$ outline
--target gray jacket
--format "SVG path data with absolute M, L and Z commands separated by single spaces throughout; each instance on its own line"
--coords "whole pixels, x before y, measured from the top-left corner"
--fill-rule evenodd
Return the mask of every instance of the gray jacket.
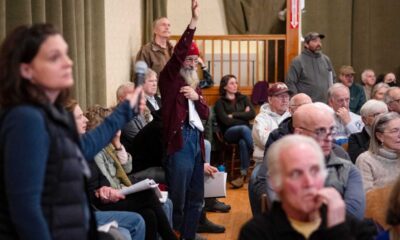
M 336 75 L 334 69 L 330 60 L 327 56 L 321 53 L 314 53 L 305 48 L 302 53 L 293 60 L 289 69 L 285 82 L 290 90 L 295 94 L 300 93 L 304 93 L 310 96 L 313 102 L 317 101 L 327 103 L 327 93 L 329 88 L 336 80 Z

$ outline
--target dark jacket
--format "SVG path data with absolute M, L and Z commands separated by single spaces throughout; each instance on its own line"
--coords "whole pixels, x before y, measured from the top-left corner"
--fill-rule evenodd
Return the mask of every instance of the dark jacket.
M 96 224 L 93 215 L 90 211 L 88 199 L 85 189 L 85 181 L 89 173 L 89 169 L 79 147 L 79 139 L 76 130 L 75 122 L 71 114 L 67 113 L 63 108 L 50 105 L 38 107 L 36 106 L 17 107 L 10 111 L 10 118 L 20 116 L 16 114 L 20 109 L 31 114 L 43 119 L 40 125 L 47 128 L 48 139 L 49 147 L 47 157 L 47 161 L 42 162 L 43 166 L 37 166 L 37 172 L 31 172 L 32 175 L 41 173 L 45 168 L 41 192 L 41 213 L 46 221 L 47 227 L 52 239 L 62 240 L 85 239 L 96 239 L 97 234 L 96 229 Z M 9 206 L 12 196 L 6 196 L 6 193 L 11 191 L 6 189 L 4 176 L 12 173 L 5 174 L 4 161 L 5 151 L 10 151 L 3 148 L 1 150 L 0 170 L 1 174 L 0 189 L 0 239 L 13 239 L 26 238 L 26 233 L 19 232 L 15 226 L 22 222 L 12 223 Z M 7 134 L 8 130 L 2 128 L 2 133 L 1 146 L 9 146 L 9 143 L 2 137 L 15 138 Z M 34 218 L 33 208 L 31 212 L 26 212 L 25 218 L 39 220 Z M 28 187 L 31 183 L 26 182 L 25 192 L 30 192 L 33 190 Z M 45 232 L 43 236 L 30 236 L 29 239 L 43 239 Z M 43 178 L 40 176 L 32 176 L 32 179 Z M 26 152 L 30 146 L 23 146 Z M 14 167 L 19 168 L 16 163 Z M 24 164 L 29 164 L 27 160 Z M 17 185 L 16 188 L 21 187 Z
M 300 55 L 293 59 L 289 68 L 285 82 L 286 84 L 293 94 L 304 93 L 311 97 L 312 101 L 315 102 L 319 101 L 322 102 L 327 103 L 327 94 L 328 90 L 336 80 L 336 77 L 333 66 L 329 58 L 322 53 L 315 53 L 305 48 L 300 54 Z
M 350 156 L 352 162 L 355 163 L 358 156 L 362 153 L 368 150 L 370 141 L 370 137 L 365 128 L 365 126 L 362 131 L 358 133 L 351 134 L 349 138 L 348 145 L 348 152 Z
M 166 152 L 165 147 L 162 140 L 162 121 L 159 111 L 153 112 L 153 120 L 144 127 L 137 135 L 133 140 L 131 145 L 125 149 L 132 155 L 132 173 L 138 172 L 151 167 L 158 167 L 162 166 L 163 159 L 166 157 Z
M 299 233 L 293 228 L 279 202 L 274 202 L 271 211 L 265 214 L 256 217 L 252 219 L 243 226 L 240 232 L 239 239 L 242 240 L 253 240 L 257 239 L 270 240 L 280 239 L 291 240 L 305 240 L 304 236 Z M 326 207 L 322 207 L 320 212 L 322 220 L 318 229 L 314 232 L 313 232 L 309 238 L 311 240 L 339 240 L 354 240 L 352 239 L 362 240 L 373 239 L 373 235 L 376 234 L 375 228 L 365 222 L 358 221 L 349 215 L 346 216 L 345 222 L 329 228 L 327 226 L 326 217 Z
M 366 98 L 364 90 L 362 86 L 358 84 L 354 83 L 350 86 L 349 90 L 350 92 L 350 99 L 349 108 L 351 112 L 358 114 L 360 114 L 360 110 L 362 106 L 366 101 Z
M 178 151 L 183 147 L 182 126 L 187 122 L 189 117 L 188 110 L 188 99 L 179 91 L 183 86 L 187 86 L 186 82 L 180 74 L 180 70 L 184 62 L 193 39 L 193 37 L 195 30 L 187 28 L 181 37 L 175 48 L 172 56 L 163 69 L 160 74 L 159 81 L 159 88 L 161 93 L 162 107 L 162 117 L 164 126 L 163 137 L 167 147 L 167 154 L 170 155 Z M 199 100 L 193 102 L 200 118 L 207 121 L 209 114 L 209 109 L 205 101 L 202 96 L 200 88 L 197 86 L 196 91 L 199 95 Z M 203 155 L 204 157 L 204 138 L 202 133 L 201 135 L 200 143 Z
M 245 125 L 249 126 L 249 121 L 255 118 L 255 111 L 253 106 L 249 100 L 247 96 L 237 93 L 234 101 L 228 99 L 224 96 L 221 96 L 217 101 L 214 108 L 217 119 L 218 124 L 223 133 L 231 126 L 241 125 Z M 245 112 L 245 107 L 250 107 L 250 111 Z M 232 114 L 232 118 L 227 117 L 230 114 Z
M 152 104 L 151 105 L 150 101 L 146 101 L 146 105 L 150 111 L 152 113 L 156 111 L 156 110 Z M 157 96 L 154 96 L 155 99 L 159 107 L 160 109 L 162 105 L 161 104 L 161 99 L 160 97 L 156 95 Z

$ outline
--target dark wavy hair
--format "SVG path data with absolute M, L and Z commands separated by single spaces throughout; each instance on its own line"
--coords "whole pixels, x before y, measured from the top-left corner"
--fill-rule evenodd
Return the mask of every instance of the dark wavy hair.
M 219 92 L 220 96 L 225 96 L 226 94 L 226 90 L 224 88 L 228 83 L 231 78 L 233 78 L 237 79 L 237 77 L 236 76 L 231 74 L 226 74 L 228 75 L 224 75 L 221 79 L 220 81 Z
M 5 39 L 0 48 L 0 107 L 10 107 L 26 103 L 39 104 L 45 104 L 49 102 L 43 90 L 39 87 L 33 84 L 22 76 L 20 72 L 20 65 L 23 63 L 31 63 L 37 54 L 44 41 L 50 36 L 61 34 L 50 24 L 43 23 L 30 26 L 26 25 L 20 26 L 14 29 Z M 69 89 L 62 91 L 56 100 L 56 103 L 64 103 L 69 95 Z

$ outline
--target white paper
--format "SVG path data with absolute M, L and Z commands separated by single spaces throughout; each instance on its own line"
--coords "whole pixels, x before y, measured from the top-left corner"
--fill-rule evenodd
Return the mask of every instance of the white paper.
M 128 187 L 124 188 L 118 191 L 122 194 L 125 195 L 127 195 L 133 193 L 142 191 L 147 189 L 154 188 L 152 189 L 157 188 L 159 192 L 158 185 L 154 180 L 150 179 L 145 179 Z M 161 194 L 156 191 L 155 191 L 158 197 L 161 195 Z
M 98 227 L 98 231 L 105 232 L 109 232 L 109 231 L 111 227 L 118 228 L 118 224 L 115 220 L 113 221 L 112 221 L 106 224 L 99 226 Z
M 213 177 L 205 175 L 204 182 L 204 196 L 205 198 L 214 197 L 225 197 L 226 195 L 226 185 L 227 173 L 225 172 L 217 172 L 213 174 Z
M 168 197 L 168 192 L 166 191 L 160 191 L 161 195 L 161 197 L 159 197 L 159 199 L 161 203 L 165 203 L 167 201 Z

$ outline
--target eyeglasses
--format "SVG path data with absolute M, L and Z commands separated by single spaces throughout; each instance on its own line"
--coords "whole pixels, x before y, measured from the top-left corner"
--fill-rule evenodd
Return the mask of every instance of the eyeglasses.
M 196 64 L 198 64 L 199 63 L 198 58 L 191 58 L 189 57 L 184 59 L 186 60 L 184 61 L 188 62 L 192 62 Z
M 395 128 L 388 131 L 383 131 L 383 133 L 386 133 L 390 135 L 398 136 L 400 132 L 400 128 Z
M 393 100 L 388 103 L 392 103 L 395 102 L 400 103 L 400 99 L 395 99 L 397 100 Z
M 303 127 L 297 127 L 299 128 L 306 131 L 313 133 L 316 137 L 318 139 L 324 139 L 330 136 L 332 136 L 336 135 L 337 131 L 337 127 L 334 126 L 329 129 L 329 130 L 325 128 L 320 128 L 313 130 L 308 129 Z

